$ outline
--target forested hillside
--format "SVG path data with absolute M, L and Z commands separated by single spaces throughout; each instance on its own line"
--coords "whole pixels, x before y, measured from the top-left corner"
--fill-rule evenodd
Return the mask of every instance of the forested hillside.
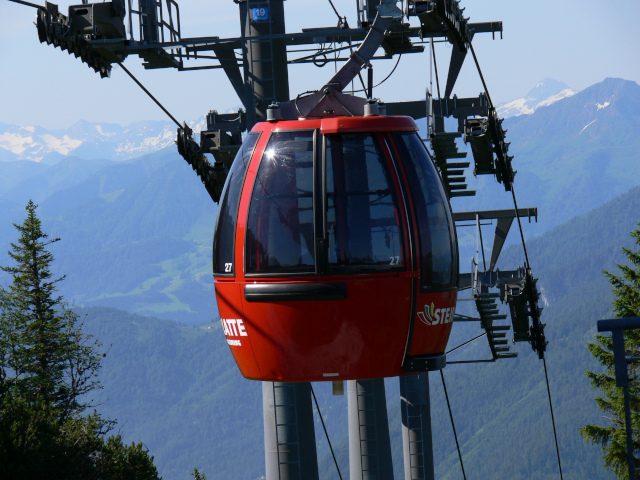
M 616 263 L 625 261 L 621 246 L 631 247 L 632 241 L 629 234 L 640 221 L 640 188 L 636 188 L 586 215 L 575 218 L 528 243 L 529 258 L 543 294 L 544 309 L 542 319 L 547 324 L 546 333 L 549 341 L 547 359 L 565 478 L 613 478 L 602 469 L 599 447 L 585 445 L 577 430 L 586 423 L 603 421 L 593 399 L 596 395 L 585 376 L 585 369 L 597 370 L 599 366 L 586 349 L 586 343 L 592 340 L 596 330 L 596 320 L 611 316 L 613 295 L 601 270 L 616 271 Z M 519 359 L 472 366 L 451 366 L 445 369 L 459 434 L 463 442 L 462 449 L 467 470 L 487 469 L 481 478 L 556 478 L 555 452 L 542 364 L 526 344 L 518 344 Z M 452 443 L 444 452 L 447 460 L 440 471 L 443 478 L 457 478 L 454 466 L 457 460 Z M 503 254 L 503 264 L 511 265 L 523 256 L 517 247 L 513 247 Z M 443 409 L 433 417 L 435 425 L 448 425 L 447 412 Z M 466 351 L 458 356 L 476 359 L 477 352 Z M 455 360 L 456 356 L 450 355 L 448 360 Z M 487 346 L 475 344 L 476 349 Z
M 66 299 L 85 306 L 101 305 L 173 319 L 185 323 L 203 324 L 217 318 L 211 274 L 211 245 L 216 208 L 197 177 L 172 147 L 162 151 L 126 162 L 115 163 L 103 160 L 90 160 L 67 157 L 51 167 L 28 161 L 0 163 L 0 195 L 0 245 L 7 246 L 12 239 L 11 222 L 19 221 L 29 197 L 40 205 L 39 212 L 49 234 L 63 239 L 53 251 L 58 259 L 55 267 L 69 276 L 61 290 Z M 7 247 L 0 248 L 0 264 L 5 264 Z
M 261 384 L 243 379 L 234 364 L 218 323 L 198 328 L 98 307 L 80 311 L 87 314 L 87 329 L 111 347 L 104 361 L 101 411 L 119 420 L 125 438 L 144 438 L 165 480 L 186 480 L 193 466 L 205 472 L 209 479 L 257 479 L 264 471 Z M 585 347 L 593 337 L 597 320 L 611 315 L 612 295 L 601 269 L 615 270 L 616 263 L 624 260 L 620 247 L 631 245 L 629 233 L 640 220 L 640 187 L 596 210 L 568 222 L 529 243 L 529 254 L 547 305 L 543 313 L 549 343 L 547 359 L 565 479 L 612 479 L 601 465 L 599 448 L 585 444 L 577 432 L 581 425 L 602 421 L 593 401 L 595 395 L 583 372 L 599 367 Z M 444 371 L 468 479 L 507 478 L 516 479 L 557 478 L 557 465 L 542 364 L 526 344 L 517 344 L 520 357 L 487 364 L 449 365 Z M 439 373 L 431 374 L 432 411 L 437 479 L 462 478 Z M 343 473 L 348 470 L 346 396 L 332 397 L 329 384 L 313 384 Z M 387 379 L 387 395 L 396 477 L 402 479 L 402 450 L 397 379 Z M 317 416 L 316 432 L 322 478 L 338 478 Z M 483 338 L 449 356 L 449 360 L 489 358 L 489 351 Z M 450 347 L 481 332 L 479 325 L 456 324 Z M 505 264 L 521 256 L 515 248 L 504 253 Z
M 194 467 L 204 471 L 209 479 L 224 478 L 255 479 L 263 472 L 261 385 L 242 378 L 229 353 L 219 323 L 202 327 L 183 326 L 171 321 L 139 316 L 106 307 L 86 308 L 77 311 L 86 318 L 86 330 L 100 339 L 107 354 L 103 361 L 101 380 L 105 388 L 95 396 L 105 417 L 117 418 L 124 437 L 144 439 L 164 480 L 189 479 Z

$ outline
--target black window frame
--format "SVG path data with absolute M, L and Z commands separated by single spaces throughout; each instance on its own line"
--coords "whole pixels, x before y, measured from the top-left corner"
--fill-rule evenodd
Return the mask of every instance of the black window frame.
M 264 156 L 273 136 L 280 133 L 288 133 L 313 132 L 313 193 L 312 197 L 313 213 L 313 233 L 315 269 L 301 272 L 289 271 L 249 272 L 248 234 L 251 211 L 251 200 L 247 212 L 245 226 L 244 276 L 248 278 L 323 276 L 344 276 L 364 274 L 383 274 L 396 273 L 415 269 L 416 246 L 411 233 L 411 221 L 408 208 L 406 188 L 401 178 L 392 145 L 387 135 L 369 131 L 322 134 L 318 128 L 294 129 L 271 130 L 265 144 L 251 189 L 252 196 Z M 382 166 L 387 176 L 392 198 L 398 217 L 399 246 L 402 260 L 400 265 L 364 265 L 337 267 L 330 267 L 329 262 L 327 220 L 328 201 L 327 197 L 326 142 L 332 135 L 353 135 L 366 135 L 371 137 L 382 160 Z
M 261 136 L 262 131 L 256 131 L 248 134 L 237 153 L 228 175 L 220 197 L 213 239 L 212 256 L 212 267 L 213 275 L 217 277 L 236 277 L 236 271 L 235 253 L 236 247 L 236 234 L 241 198 L 248 169 Z M 231 182 L 234 181 L 234 167 L 237 161 L 243 162 L 243 170 L 239 179 L 239 189 L 235 199 L 231 200 L 235 202 L 234 210 L 232 236 L 231 249 L 233 261 L 231 263 L 231 271 L 227 272 L 223 266 L 217 264 L 217 250 L 220 240 L 220 236 L 223 232 L 219 230 L 222 216 L 221 213 L 223 205 L 227 198 L 228 191 L 231 187 Z M 248 140 L 255 137 L 255 139 L 248 156 L 244 150 Z M 216 267 L 222 267 L 222 271 L 216 271 Z
M 424 258 L 422 252 L 423 244 L 421 236 L 422 234 L 421 230 L 417 224 L 415 230 L 418 237 L 414 243 L 416 250 L 416 258 L 420 258 L 420 279 L 419 283 L 420 293 L 428 293 L 432 292 L 457 290 L 459 285 L 459 257 L 457 235 L 450 202 L 440 173 L 436 166 L 430 153 L 419 136 L 417 132 L 392 132 L 391 136 L 396 149 L 393 153 L 394 160 L 402 164 L 407 182 L 407 194 L 411 196 L 414 212 L 415 221 L 418 221 L 417 201 L 414 192 L 416 189 L 422 191 L 416 179 L 414 179 L 408 170 L 402 158 L 403 151 L 407 148 L 401 136 L 406 135 L 415 135 L 424 151 L 435 172 L 437 179 L 438 187 L 443 203 L 447 217 L 447 222 L 449 226 L 449 239 L 451 254 L 452 256 L 451 261 L 452 275 L 449 283 L 445 285 L 441 284 L 427 283 L 425 279 L 426 272 L 423 263 Z M 396 151 L 400 158 L 396 158 Z
M 402 193 L 402 186 L 389 144 L 384 137 L 377 132 L 365 131 L 356 132 L 340 132 L 322 135 L 321 180 L 322 207 L 321 211 L 322 217 L 322 237 L 319 239 L 323 247 L 321 269 L 324 274 L 331 276 L 339 276 L 365 274 L 385 274 L 406 271 L 411 267 L 413 259 L 411 253 L 411 246 L 407 252 L 405 236 L 409 223 L 404 224 L 400 217 L 402 214 L 400 200 Z M 329 265 L 329 238 L 327 216 L 328 212 L 327 161 L 327 139 L 338 135 L 342 137 L 346 135 L 353 135 L 370 136 L 382 160 L 381 164 L 386 174 L 390 189 L 390 193 L 398 218 L 399 247 L 402 261 L 400 265 L 378 265 L 374 264 L 368 265 L 344 266 L 338 267 Z M 396 191 L 396 184 L 400 185 L 400 191 Z M 385 147 L 389 153 L 389 158 L 385 153 Z M 406 214 L 406 204 L 404 209 Z
M 406 254 L 407 265 L 407 269 L 413 271 L 417 270 L 417 263 L 418 247 L 412 233 L 412 226 L 413 224 L 411 216 L 408 186 L 404 180 L 403 174 L 404 172 L 400 166 L 394 149 L 395 145 L 394 141 L 389 133 L 385 133 L 383 138 L 391 157 L 391 163 L 399 185 L 399 190 L 398 194 L 402 198 L 402 202 L 404 206 L 404 225 L 403 232 L 406 236 L 406 241 L 405 245 L 408 245 L 408 250 Z
M 318 275 L 318 227 L 316 219 L 317 217 L 317 173 L 318 143 L 319 130 L 316 128 L 309 128 L 305 129 L 285 129 L 271 130 L 265 144 L 251 189 L 251 195 L 253 198 L 253 193 L 263 159 L 269 145 L 274 135 L 285 133 L 313 132 L 313 156 L 312 160 L 313 164 L 312 168 L 313 176 L 312 183 L 313 187 L 312 200 L 312 206 L 314 254 L 314 271 L 291 272 L 283 271 L 259 272 L 248 272 L 249 255 L 247 251 L 248 246 L 249 222 L 251 211 L 251 200 L 250 200 L 245 221 L 244 258 L 243 266 L 245 277 L 255 278 L 310 276 Z

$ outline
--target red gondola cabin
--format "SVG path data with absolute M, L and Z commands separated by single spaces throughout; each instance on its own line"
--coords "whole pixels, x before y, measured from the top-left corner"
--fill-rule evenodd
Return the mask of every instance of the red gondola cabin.
M 219 205 L 213 249 L 213 264 L 217 302 L 226 339 L 242 374 L 247 378 L 274 381 L 311 381 L 357 379 L 396 376 L 412 370 L 427 369 L 424 362 L 444 360 L 444 352 L 451 329 L 457 294 L 458 266 L 456 237 L 450 209 L 440 178 L 418 134 L 415 122 L 409 117 L 368 116 L 364 117 L 328 117 L 258 123 L 249 133 L 231 167 Z

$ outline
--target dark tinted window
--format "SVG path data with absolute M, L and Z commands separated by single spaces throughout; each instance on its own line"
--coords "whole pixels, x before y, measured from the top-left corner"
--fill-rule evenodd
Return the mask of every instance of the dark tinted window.
M 407 173 L 411 193 L 417 216 L 419 231 L 419 254 L 421 259 L 422 285 L 428 288 L 442 288 L 454 286 L 457 282 L 458 263 L 457 254 L 453 247 L 455 235 L 450 209 L 440 178 L 426 149 L 416 133 L 408 133 L 395 135 L 396 142 L 402 161 Z
M 215 274 L 234 274 L 234 244 L 238 211 L 240 198 L 246 172 L 254 147 L 261 133 L 250 133 L 243 143 L 235 158 L 227 178 L 220 200 L 213 248 L 213 270 Z
M 273 132 L 263 155 L 254 185 L 248 219 L 246 243 L 246 273 L 284 273 L 315 272 L 315 265 L 313 197 L 314 171 L 314 146 L 313 131 Z
M 371 134 L 346 134 L 342 135 L 327 135 L 326 140 L 326 233 L 328 252 L 328 267 L 331 272 L 343 271 L 379 269 L 396 269 L 404 267 L 404 261 L 397 203 L 387 163 L 378 143 Z

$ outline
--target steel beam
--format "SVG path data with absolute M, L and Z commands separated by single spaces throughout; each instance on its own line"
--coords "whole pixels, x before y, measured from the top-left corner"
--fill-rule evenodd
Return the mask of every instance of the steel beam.
M 242 45 L 245 92 L 244 104 L 247 110 L 247 131 L 258 121 L 266 119 L 266 109 L 273 101 L 284 102 L 290 100 L 286 45 L 285 40 L 274 37 L 285 32 L 285 17 L 283 0 L 249 0 L 239 3 L 241 21 Z M 258 17 L 255 10 L 267 8 L 266 16 Z
M 308 382 L 297 383 L 263 382 L 263 405 L 265 449 L 266 480 L 318 480 L 318 469 L 310 386 Z
M 399 377 L 400 385 L 403 450 L 405 480 L 434 480 L 434 471 L 429 387 L 428 371 L 417 374 Z
M 348 382 L 348 413 L 349 437 L 350 480 L 393 480 L 393 470 L 386 404 L 385 388 L 383 379 L 369 379 L 367 380 L 352 380 Z

